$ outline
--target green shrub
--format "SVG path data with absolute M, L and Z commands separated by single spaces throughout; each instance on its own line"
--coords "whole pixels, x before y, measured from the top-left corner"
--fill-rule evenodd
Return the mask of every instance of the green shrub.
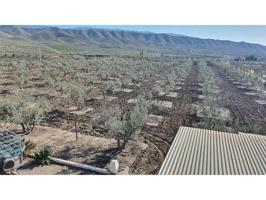
M 49 165 L 51 162 L 49 158 L 52 154 L 52 152 L 49 148 L 45 148 L 39 151 L 34 154 L 34 159 L 36 163 L 43 165 Z
M 23 139 L 24 150 L 23 154 L 25 155 L 23 156 L 29 155 L 34 149 L 35 151 L 36 146 L 37 145 L 30 140 L 31 139 L 27 140 Z

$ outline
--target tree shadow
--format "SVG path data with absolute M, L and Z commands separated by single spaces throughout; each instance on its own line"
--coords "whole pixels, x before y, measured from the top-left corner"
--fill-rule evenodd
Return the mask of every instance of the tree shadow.
M 5 86 L 11 86 L 15 84 L 11 82 L 4 82 L 6 83 L 1 83 L 0 85 Z
M 5 89 L 1 91 L 0 94 L 1 95 L 11 95 L 12 94 L 10 90 L 5 90 Z
M 122 152 L 122 150 L 117 148 L 112 148 L 108 149 L 98 152 L 95 157 L 95 160 L 89 162 L 88 164 L 91 165 L 96 166 L 102 168 L 103 168 L 115 157 L 120 153 Z
M 44 97 L 48 99 L 49 100 L 51 100 L 55 97 L 48 94 L 33 94 L 34 97 Z
M 96 148 L 86 148 L 88 149 L 81 148 L 77 148 L 73 149 L 72 147 L 68 146 L 66 146 L 63 150 L 55 154 L 55 156 L 59 157 L 59 158 L 67 160 L 72 160 L 70 159 L 75 158 L 79 159 L 79 158 L 83 159 L 82 164 L 85 164 L 101 168 L 103 168 L 115 157 L 120 153 L 122 152 L 122 150 L 117 148 L 111 148 L 103 150 L 102 151 L 100 147 Z
M 28 162 L 23 164 L 23 165 L 19 167 L 19 170 L 31 170 L 38 166 L 39 165 L 35 163 L 34 160 L 32 160 Z
M 35 77 L 31 78 L 31 81 L 40 81 L 42 79 L 39 77 Z
M 56 109 L 58 110 L 53 110 L 47 113 L 45 117 L 45 122 L 48 123 L 59 122 L 61 118 L 62 119 L 67 119 L 67 113 L 61 110 Z
M 44 83 L 36 83 L 32 85 L 34 86 L 32 87 L 37 88 L 45 88 L 47 85 Z

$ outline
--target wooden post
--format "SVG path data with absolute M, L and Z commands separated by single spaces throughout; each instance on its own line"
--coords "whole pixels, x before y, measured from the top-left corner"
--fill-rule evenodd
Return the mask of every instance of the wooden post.
M 77 122 L 78 124 L 76 117 L 75 120 L 75 126 L 76 138 L 76 142 L 78 139 L 78 126 Z

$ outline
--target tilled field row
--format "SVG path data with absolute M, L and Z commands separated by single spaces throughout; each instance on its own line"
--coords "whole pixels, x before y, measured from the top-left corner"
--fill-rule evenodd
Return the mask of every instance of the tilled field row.
M 173 106 L 170 111 L 169 115 L 162 125 L 160 125 L 157 127 L 148 127 L 146 126 L 142 129 L 144 137 L 148 144 L 151 143 L 152 145 L 144 151 L 138 156 L 136 160 L 131 167 L 131 173 L 142 174 L 157 174 L 168 151 L 178 129 L 181 125 L 192 126 L 194 119 L 191 115 L 191 105 L 193 101 L 193 96 L 196 96 L 197 90 L 194 89 L 197 84 L 198 72 L 198 67 L 193 66 L 190 72 L 186 78 L 181 88 L 178 93 L 178 97 L 173 101 Z M 146 88 L 148 91 L 149 87 Z
M 221 94 L 224 98 L 224 102 L 225 107 L 229 109 L 233 117 L 234 128 L 239 131 L 243 131 L 250 132 L 254 131 L 255 128 L 258 128 L 262 130 L 266 130 L 266 109 L 261 105 L 255 102 L 253 98 L 246 95 L 239 89 L 227 79 L 223 76 L 220 70 L 221 69 L 215 69 L 216 76 L 221 80 L 221 86 L 222 90 Z

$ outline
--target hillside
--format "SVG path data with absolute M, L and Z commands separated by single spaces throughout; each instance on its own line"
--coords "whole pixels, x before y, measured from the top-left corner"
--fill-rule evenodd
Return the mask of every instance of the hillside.
M 216 55 L 232 54 L 233 55 L 243 55 L 254 54 L 260 56 L 266 56 L 266 47 L 261 45 L 242 42 L 235 42 L 222 40 L 204 39 L 186 36 L 170 34 L 160 34 L 128 31 L 93 29 L 65 29 L 53 27 L 41 27 L 35 28 L 27 26 L 0 26 L 0 38 L 18 39 L 17 38 L 35 42 L 47 43 L 51 44 L 52 43 L 68 45 L 74 48 L 80 48 L 84 49 L 97 47 L 98 48 L 139 49 L 158 51 L 174 51 L 182 53 Z

